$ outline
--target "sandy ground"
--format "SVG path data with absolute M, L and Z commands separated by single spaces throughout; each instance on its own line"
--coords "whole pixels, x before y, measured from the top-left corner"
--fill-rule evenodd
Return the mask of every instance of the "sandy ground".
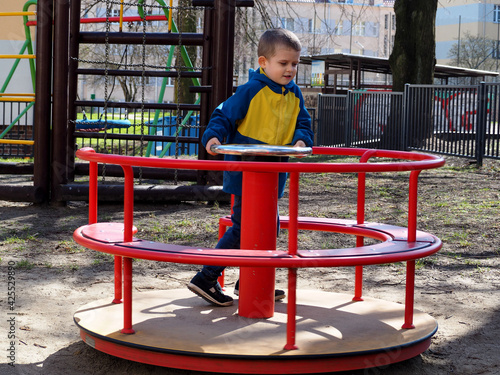
M 194 372 L 152 366 L 120 359 L 101 353 L 86 345 L 79 337 L 79 331 L 73 321 L 73 314 L 82 305 L 103 298 L 112 298 L 113 288 L 112 258 L 83 248 L 72 242 L 72 231 L 87 222 L 87 205 L 83 202 L 71 202 L 65 207 L 39 207 L 24 203 L 0 202 L 0 276 L 3 285 L 0 289 L 0 374 L 190 374 Z M 429 349 L 415 358 L 388 366 L 348 372 L 352 374 L 471 374 L 500 374 L 500 359 L 498 354 L 500 331 L 500 241 L 498 237 L 500 206 L 500 167 L 494 163 L 478 171 L 463 164 L 428 173 L 422 178 L 419 228 L 437 235 L 446 244 L 438 254 L 417 264 L 415 307 L 431 315 L 437 320 L 439 328 Z M 214 245 L 217 234 L 217 219 L 228 212 L 228 206 L 203 203 L 137 205 L 135 222 L 142 237 L 194 244 Z M 352 179 L 332 180 L 309 181 L 300 207 L 310 216 L 339 216 L 352 211 Z M 137 260 L 134 264 L 134 293 L 155 290 L 184 288 L 198 267 L 190 265 L 171 265 Z M 403 264 L 365 267 L 364 295 L 403 304 L 404 296 L 405 268 Z M 334 270 L 310 269 L 299 272 L 299 288 L 351 293 L 353 289 L 353 269 L 340 268 Z M 376 220 L 400 225 L 401 208 L 406 200 L 393 185 L 391 176 L 374 181 L 373 190 L 386 192 L 377 196 L 367 209 Z M 100 221 L 120 220 L 122 208 L 118 205 L 100 205 Z M 304 247 L 321 245 L 327 248 L 339 240 L 302 234 L 300 239 Z M 278 269 L 277 285 L 286 290 L 286 272 Z M 229 289 L 236 279 L 236 269 L 227 271 Z M 15 305 L 9 297 L 9 288 L 15 292 Z M 337 200 L 340 193 L 345 199 Z

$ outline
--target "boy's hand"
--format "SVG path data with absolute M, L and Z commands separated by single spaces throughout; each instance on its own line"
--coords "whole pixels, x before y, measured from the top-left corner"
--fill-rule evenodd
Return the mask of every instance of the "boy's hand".
M 306 145 L 304 141 L 300 140 L 299 140 L 292 146 L 295 147 L 306 147 Z M 303 156 L 296 156 L 296 158 L 303 158 Z
M 214 145 L 219 145 L 221 144 L 219 140 L 215 137 L 213 137 L 207 142 L 206 147 L 206 151 L 211 155 L 217 155 L 217 154 L 211 151 L 211 146 Z

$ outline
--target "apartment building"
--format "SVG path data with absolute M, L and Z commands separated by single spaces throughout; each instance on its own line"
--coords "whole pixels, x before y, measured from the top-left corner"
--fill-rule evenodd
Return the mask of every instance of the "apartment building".
M 240 27 L 237 31 L 236 48 L 235 71 L 240 83 L 248 80 L 248 69 L 257 67 L 256 42 L 260 33 L 271 27 L 282 27 L 290 30 L 297 34 L 303 45 L 302 55 L 321 55 L 339 53 L 345 53 L 388 58 L 392 50 L 396 27 L 394 9 L 393 11 L 394 0 L 268 0 L 264 2 L 266 14 L 256 8 L 251 8 L 244 10 L 245 14 L 243 18 L 252 20 L 252 28 L 257 29 L 253 38 L 248 39 L 249 28 Z M 300 83 L 306 83 L 307 79 L 303 76 L 299 76 Z M 246 43 L 239 44 L 238 40 L 246 40 Z
M 468 0 L 439 1 L 436 17 L 436 59 L 439 64 L 447 64 L 451 61 L 449 56 L 450 50 L 455 43 L 464 42 L 464 37 L 468 34 L 485 38 L 491 40 L 491 50 L 487 53 L 492 58 L 499 59 L 497 47 L 500 36 L 500 0 L 480 0 L 478 1 Z

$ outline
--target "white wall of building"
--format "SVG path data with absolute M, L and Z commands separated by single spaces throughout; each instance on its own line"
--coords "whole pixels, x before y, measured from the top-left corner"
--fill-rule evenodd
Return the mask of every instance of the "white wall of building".
M 23 45 L 26 38 L 22 16 L 2 16 L 0 19 L 0 55 L 18 55 Z M 16 69 L 11 81 L 4 92 L 8 93 L 33 93 L 33 89 L 28 59 L 22 59 Z M 25 0 L 10 0 L 1 2 L 0 7 L 0 12 L 19 12 L 23 10 L 23 7 L 26 2 Z M 14 64 L 15 59 L 10 58 L 6 59 L 2 58 L 0 61 L 0 89 L 3 85 Z M 30 28 L 32 35 L 34 49 L 35 31 L 35 27 Z M 31 6 L 28 10 L 34 11 L 37 7 Z M 30 19 L 35 17 L 30 15 Z M 28 54 L 26 50 L 24 54 Z

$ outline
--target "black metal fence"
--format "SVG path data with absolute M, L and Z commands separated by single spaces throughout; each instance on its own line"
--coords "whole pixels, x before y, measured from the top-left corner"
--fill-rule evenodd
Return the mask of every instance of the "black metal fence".
M 317 117 L 314 109 L 308 109 L 315 120 L 315 145 L 345 147 L 366 147 L 422 151 L 471 158 L 482 164 L 483 158 L 500 159 L 500 83 L 483 83 L 473 86 L 407 85 L 403 94 L 383 91 L 351 91 L 344 95 L 319 95 Z M 74 134 L 77 147 L 89 146 L 121 154 L 166 156 L 198 154 L 200 125 L 198 111 L 189 111 L 178 117 L 171 111 L 161 111 L 149 110 L 144 113 L 120 108 L 108 108 L 107 117 L 102 113 L 103 107 L 80 107 L 79 113 L 85 112 L 87 118 L 74 121 Z M 0 131 L 4 140 L 33 140 L 32 109 L 27 102 L 1 102 L 0 107 Z M 0 143 L 0 157 L 33 157 L 33 146 L 28 144 Z
M 346 95 L 320 95 L 319 99 L 317 136 L 316 143 L 320 145 L 351 147 L 375 147 L 382 142 L 382 136 L 386 128 L 396 121 L 402 110 L 402 103 L 403 95 L 399 93 L 376 91 L 351 91 Z
M 19 157 L 33 157 L 33 145 L 23 141 L 33 141 L 33 102 L 11 101 L 2 101 L 0 104 L 0 158 Z
M 324 146 L 361 147 L 374 147 L 405 150 L 409 149 L 472 158 L 481 164 L 484 157 L 500 159 L 499 96 L 500 85 L 493 83 L 482 83 L 478 86 L 407 85 L 404 93 L 398 93 L 378 91 L 351 91 L 346 95 L 320 95 L 318 103 L 318 123 L 316 144 Z

